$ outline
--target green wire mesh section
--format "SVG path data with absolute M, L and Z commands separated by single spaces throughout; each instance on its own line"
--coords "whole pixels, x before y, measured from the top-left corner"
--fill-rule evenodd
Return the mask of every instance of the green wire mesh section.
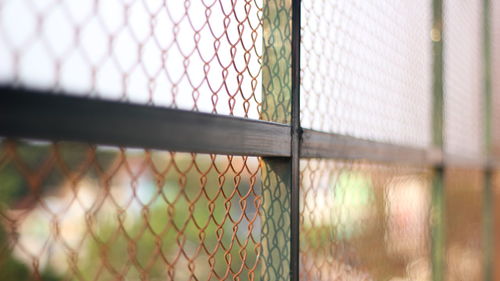
M 261 118 L 263 120 L 290 124 L 291 120 L 291 0 L 265 0 L 263 12 L 263 46 L 264 44 L 262 67 L 263 91 Z
M 268 159 L 264 158 L 262 168 L 262 200 L 261 219 L 262 227 L 261 232 L 262 254 L 261 262 L 262 270 L 261 280 L 280 280 L 284 281 L 289 280 L 290 264 L 290 187 L 291 183 L 290 170 L 291 167 L 288 160 Z
M 261 120 L 290 124 L 291 118 L 291 0 L 265 0 L 263 12 L 263 50 L 262 71 L 263 87 Z M 290 205 L 291 166 L 288 158 L 262 158 L 262 165 L 262 232 L 262 280 L 289 280 L 290 272 Z

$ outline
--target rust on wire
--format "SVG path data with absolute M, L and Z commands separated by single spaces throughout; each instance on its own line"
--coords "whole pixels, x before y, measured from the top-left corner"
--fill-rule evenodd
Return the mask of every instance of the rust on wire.
M 135 0 L 77 1 L 0 0 L 0 159 L 0 280 L 9 280 L 329 280 L 477 280 L 492 275 L 493 260 L 482 252 L 490 245 L 480 227 L 481 218 L 489 219 L 497 210 L 487 201 L 498 193 L 498 162 L 483 146 L 489 146 L 497 155 L 499 134 L 493 127 L 491 145 L 483 123 L 497 124 L 498 83 L 491 84 L 491 105 L 481 99 L 485 52 L 492 47 L 492 74 L 498 72 L 498 36 L 492 31 L 492 45 L 482 38 L 481 24 L 487 22 L 478 0 L 460 3 L 450 0 L 401 1 L 285 0 L 195 0 L 173 1 Z M 500 12 L 498 1 L 491 1 L 492 16 Z
M 143 0 L 67 1 L 0 0 L 0 83 L 15 89 L 36 89 L 33 94 L 48 93 L 136 104 L 136 106 L 75 99 L 39 97 L 46 100 L 67 101 L 74 106 L 63 126 L 53 126 L 54 136 L 42 136 L 50 125 L 66 117 L 40 113 L 38 121 L 56 118 L 44 125 L 36 124 L 24 134 L 17 135 L 7 132 L 7 137 L 24 137 L 51 140 L 2 139 L 0 147 L 0 279 L 11 280 L 254 280 L 263 275 L 261 267 L 261 159 L 246 154 L 289 156 L 289 139 L 287 126 L 262 122 L 271 126 L 259 135 L 270 138 L 266 133 L 278 129 L 283 141 L 277 142 L 281 152 L 259 143 L 257 122 L 240 119 L 266 119 L 261 112 L 262 104 L 264 8 L 262 1 L 149 1 Z M 226 123 L 219 138 L 231 138 L 242 150 L 229 151 L 224 143 L 191 128 L 184 144 L 173 136 L 178 132 L 165 130 L 160 118 L 167 118 L 170 123 L 184 120 L 181 115 L 201 124 L 217 119 Z M 135 122 L 147 117 L 146 111 L 158 116 L 145 126 Z M 109 111 L 93 115 L 92 105 L 109 106 Z M 257 131 L 244 133 L 237 127 L 239 123 L 252 125 Z M 279 98 L 272 106 L 287 109 L 286 100 Z M 80 114 L 89 117 L 87 124 L 76 124 Z M 200 113 L 207 113 L 237 117 L 232 119 Z M 247 149 L 250 142 L 256 143 L 256 149 Z M 124 108 L 120 116 L 112 108 Z M 33 112 L 24 107 L 26 117 Z M 194 143 L 200 144 L 199 150 L 192 147 Z M 193 152 L 230 154 L 197 154 Z M 212 147 L 200 147 L 211 142 Z M 72 109 L 59 104 L 59 108 Z
M 254 157 L 209 155 L 141 150 L 86 145 L 77 143 L 47 143 L 3 140 L 0 150 L 2 189 L 0 267 L 5 280 L 201 280 L 254 280 L 259 274 L 259 260 L 261 255 L 260 230 L 260 209 L 262 205 L 259 160 Z

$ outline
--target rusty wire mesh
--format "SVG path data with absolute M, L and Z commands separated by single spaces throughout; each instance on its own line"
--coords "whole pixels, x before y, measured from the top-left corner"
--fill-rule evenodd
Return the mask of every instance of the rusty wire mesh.
M 176 1 L 134 0 L 78 1 L 62 0 L 0 0 L 0 82 L 72 93 L 80 95 L 199 111 L 248 117 L 258 119 L 260 114 L 262 89 L 263 31 L 263 0 L 225 1 L 214 0 L 210 1 L 194 0 Z M 275 38 L 281 42 L 286 42 L 285 38 Z M 276 1 L 278 9 L 283 1 Z
M 286 280 L 289 274 L 290 222 L 288 165 L 279 160 L 268 159 L 262 162 L 255 157 L 207 155 L 97 146 L 84 144 L 3 140 L 0 150 L 0 176 L 5 179 L 0 195 L 1 230 L 0 279 L 35 280 L 123 280 L 130 279 L 153 280 Z M 284 123 L 290 123 L 290 19 L 291 0 L 262 1 L 258 0 L 232 1 L 159 1 L 139 0 L 71 1 L 0 0 L 0 83 L 12 86 L 41 89 L 51 93 L 61 93 L 150 105 L 260 119 Z
M 419 168 L 348 161 L 322 160 L 301 160 L 301 280 L 430 280 L 430 249 L 429 226 L 430 194 L 430 175 L 428 170 Z
M 493 240 L 494 242 L 492 251 L 497 254 L 500 250 L 500 243 L 496 242 L 496 241 L 500 241 L 500 224 L 498 219 L 500 214 L 500 204 L 496 203 L 496 202 L 500 202 L 500 171 L 496 169 L 493 173 L 493 184 L 492 188 L 493 202 L 495 202 L 493 206 L 493 215 L 492 213 L 493 221 Z M 500 259 L 496 258 L 492 261 L 493 271 L 493 280 L 500 280 Z
M 444 85 L 445 99 L 444 112 L 445 120 L 444 137 L 445 151 L 467 157 L 478 157 L 484 154 L 484 124 L 483 71 L 483 48 L 482 1 L 456 1 L 444 0 L 444 51 Z
M 260 236 L 266 227 L 259 216 L 262 202 L 260 161 L 255 157 L 227 156 L 137 150 L 70 143 L 48 143 L 17 141 L 2 141 L 0 149 L 0 180 L 2 184 L 0 207 L 0 280 L 254 280 L 262 274 L 259 260 L 263 251 Z
M 0 280 L 288 280 L 290 273 L 290 167 L 287 159 L 210 155 L 97 146 L 88 144 L 3 140 L 0 145 Z M 0 83 L 113 100 L 289 123 L 291 118 L 290 35 L 290 0 L 205 1 L 201 0 L 167 1 L 135 0 L 77 1 L 64 0 L 0 0 Z M 301 123 L 306 128 L 379 141 L 427 148 L 431 145 L 431 75 L 431 1 L 322 1 L 302 0 Z M 340 160 L 302 159 L 301 164 L 300 270 L 301 280 L 431 280 L 429 244 L 430 173 L 427 168 Z M 445 151 L 475 158 L 483 153 L 482 54 L 481 1 L 444 1 Z M 445 171 L 446 263 L 448 280 L 478 280 L 482 277 L 481 238 L 482 178 L 479 171 L 453 168 Z M 494 73 L 500 73 L 499 51 L 493 48 Z M 493 46 L 500 46 L 499 28 L 494 28 Z M 494 99 L 498 105 L 500 85 L 494 80 Z M 493 0 L 493 15 L 500 15 L 498 2 Z M 500 17 L 493 16 L 494 27 Z
M 483 174 L 481 170 L 450 167 L 446 172 L 445 177 L 445 201 L 446 253 L 446 280 L 462 281 L 469 280 L 484 280 L 483 271 L 483 226 Z
M 324 131 L 350 135 L 367 139 L 418 146 L 427 146 L 431 140 L 431 43 L 430 39 L 431 1 L 320 1 L 304 0 L 302 4 L 301 81 L 301 122 L 304 127 Z

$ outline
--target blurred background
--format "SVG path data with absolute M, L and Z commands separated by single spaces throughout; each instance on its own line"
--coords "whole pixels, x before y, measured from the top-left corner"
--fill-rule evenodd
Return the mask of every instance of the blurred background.
M 252 156 L 207 154 L 100 145 L 92 143 L 5 137 L 0 137 L 0 280 L 289 280 L 290 246 L 290 186 L 280 159 Z M 78 96 L 84 98 L 274 122 L 289 125 L 291 121 L 291 0 L 166 0 L 0 0 L 0 85 L 20 89 L 35 89 L 45 94 Z M 300 122 L 303 128 L 360 139 L 423 150 L 438 147 L 451 158 L 476 163 L 500 156 L 500 1 L 466 0 L 421 1 L 371 0 L 301 0 Z M 443 256 L 444 280 L 500 280 L 500 262 L 489 258 L 484 249 L 500 250 L 497 203 L 488 214 L 488 200 L 500 199 L 500 183 L 497 171 L 491 171 L 492 191 L 487 194 L 485 168 L 478 164 L 447 164 L 442 174 L 431 164 L 384 163 L 368 160 L 305 158 L 300 160 L 300 280 L 433 280 L 434 255 Z M 436 89 L 442 89 L 442 143 L 436 142 Z M 432 227 L 438 223 L 443 229 L 443 239 L 434 239 Z M 443 179 L 442 193 L 435 195 L 435 177 Z M 442 18 L 436 19 L 437 4 L 442 4 Z M 487 219 L 494 221 L 491 230 L 484 226 Z M 436 195 L 444 203 L 435 208 Z M 491 263 L 494 277 L 485 272 Z M 435 68 L 437 59 L 443 64 L 441 70 Z M 436 57 L 438 43 L 443 57 Z M 487 230 L 495 242 L 489 243 Z

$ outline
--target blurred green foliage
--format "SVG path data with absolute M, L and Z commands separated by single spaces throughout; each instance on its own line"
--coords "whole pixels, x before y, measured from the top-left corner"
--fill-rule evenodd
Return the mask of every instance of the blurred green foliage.
M 209 280 L 209 276 L 234 276 L 242 280 L 250 280 L 258 270 L 257 255 L 260 251 L 257 235 L 254 241 L 247 237 L 252 226 L 242 214 L 243 207 L 251 220 L 256 214 L 259 203 L 254 193 L 248 174 L 237 175 L 229 169 L 221 174 L 214 166 L 209 156 L 197 157 L 195 161 L 198 168 L 192 166 L 193 158 L 188 154 L 175 154 L 176 170 L 172 166 L 161 180 L 149 169 L 136 178 L 129 176 L 125 182 L 113 181 L 113 177 L 108 179 L 117 193 L 125 196 L 134 196 L 134 203 L 127 206 L 118 206 L 111 202 L 110 194 L 105 195 L 107 201 L 91 215 L 92 227 L 71 273 L 67 276 L 52 268 L 53 262 L 43 268 L 42 280 L 60 280 L 74 277 L 75 271 L 82 280 L 92 280 L 99 274 L 99 280 L 109 280 L 121 277 L 132 280 L 146 277 L 152 280 L 163 280 L 168 276 L 179 280 L 188 279 L 193 271 L 198 279 Z M 0 180 L 3 184 L 1 195 L 2 212 L 32 197 L 42 200 L 46 194 L 56 193 L 67 178 L 52 158 L 58 157 L 70 171 L 87 170 L 82 178 L 93 178 L 92 183 L 98 184 L 97 188 L 105 188 L 99 178 L 104 171 L 113 167 L 113 162 L 121 153 L 115 149 L 95 149 L 85 145 L 69 144 L 58 144 L 55 150 L 52 145 L 3 142 L 2 152 L 15 149 L 16 159 L 9 156 L 0 169 Z M 24 264 L 12 255 L 12 245 L 8 245 L 11 240 L 2 229 L 1 245 L 3 250 L 1 255 L 0 280 L 28 280 L 31 276 L 31 265 Z M 50 166 L 50 171 L 36 190 L 32 189 L 21 170 L 28 167 L 35 173 L 42 166 Z M 171 166 L 172 156 L 151 154 L 151 159 L 159 166 Z M 126 155 L 128 162 L 142 161 L 145 154 L 132 151 Z M 89 155 L 95 155 L 94 165 L 86 165 Z M 220 167 L 227 166 L 226 159 L 215 161 Z M 206 169 L 202 174 L 198 169 Z M 259 189 L 258 183 L 254 188 Z M 35 205 L 37 201 L 29 203 Z

